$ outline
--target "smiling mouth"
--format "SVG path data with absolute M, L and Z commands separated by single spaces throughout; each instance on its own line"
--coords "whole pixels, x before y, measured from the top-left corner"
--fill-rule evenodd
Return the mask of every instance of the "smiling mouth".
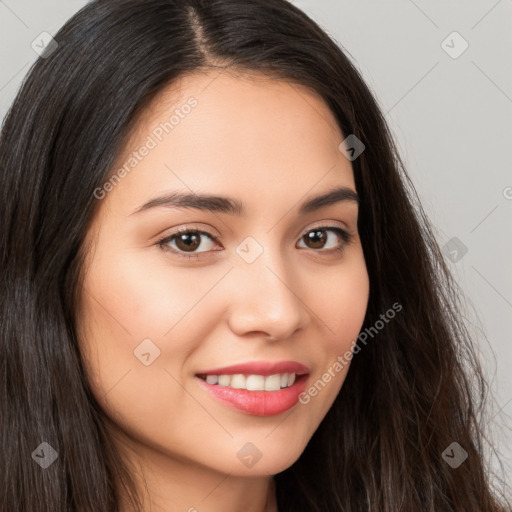
M 209 384 L 236 389 L 241 389 L 251 391 L 277 391 L 291 386 L 295 383 L 296 379 L 305 376 L 303 375 L 298 376 L 294 373 L 278 373 L 273 375 L 241 374 L 225 374 L 215 375 L 197 374 L 196 376 Z

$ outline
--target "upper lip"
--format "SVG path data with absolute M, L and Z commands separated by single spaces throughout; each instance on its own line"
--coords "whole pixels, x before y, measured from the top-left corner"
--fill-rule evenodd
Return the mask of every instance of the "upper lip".
M 294 373 L 298 375 L 307 374 L 309 373 L 309 368 L 303 364 L 293 361 L 252 361 L 254 362 L 243 363 L 215 369 L 201 371 L 196 375 L 232 375 L 236 374 L 257 375 L 267 376 L 282 373 Z

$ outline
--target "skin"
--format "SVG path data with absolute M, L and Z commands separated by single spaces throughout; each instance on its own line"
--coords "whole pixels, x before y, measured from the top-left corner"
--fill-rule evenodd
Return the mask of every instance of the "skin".
M 299 217 L 298 205 L 339 185 L 355 189 L 351 162 L 337 149 L 344 137 L 326 104 L 309 89 L 265 76 L 210 72 L 188 74 L 162 92 L 142 114 L 115 164 L 120 168 L 132 152 L 141 147 L 155 128 L 193 95 L 199 103 L 99 202 L 86 237 L 87 253 L 79 326 L 81 348 L 93 395 L 115 426 L 113 440 L 134 469 L 134 475 L 143 492 L 145 510 L 173 512 L 177 511 L 258 512 L 276 510 L 272 476 L 291 466 L 298 459 L 339 392 L 348 369 L 348 364 L 306 404 L 299 403 L 284 413 L 268 417 L 253 416 L 227 406 L 202 389 L 194 375 L 200 371 L 255 360 L 294 360 L 310 367 L 308 388 L 351 347 L 362 326 L 369 297 L 368 275 L 357 229 L 358 203 L 351 201 L 340 202 Z M 194 209 L 156 207 L 135 215 L 134 211 L 150 199 L 175 190 L 213 194 L 239 199 L 247 211 L 243 217 Z M 218 243 L 202 235 L 196 261 L 163 250 L 156 242 L 184 225 L 217 235 Z M 348 244 L 329 228 L 322 232 L 328 239 L 315 245 L 301 236 L 319 226 L 342 227 L 354 236 Z M 160 355 L 147 367 L 133 354 L 138 345 L 147 337 L 160 349 Z M 249 264 L 234 250 L 250 235 L 264 250 L 256 260 Z M 250 441 L 263 455 L 251 468 L 242 464 L 236 452 Z M 186 254 L 186 245 L 168 241 L 167 247 Z M 334 248 L 345 246 L 340 254 Z

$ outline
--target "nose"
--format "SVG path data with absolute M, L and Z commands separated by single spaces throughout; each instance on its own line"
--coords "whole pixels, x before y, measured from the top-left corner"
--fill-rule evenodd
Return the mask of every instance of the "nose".
M 286 339 L 296 331 L 304 328 L 309 321 L 310 317 L 305 299 L 296 292 L 300 280 L 289 265 L 285 265 L 281 257 L 275 257 L 266 249 L 257 260 L 249 264 L 243 261 L 238 261 L 232 277 L 234 281 L 231 292 L 229 324 L 233 332 L 239 336 L 247 336 L 248 333 L 261 335 L 274 340 Z

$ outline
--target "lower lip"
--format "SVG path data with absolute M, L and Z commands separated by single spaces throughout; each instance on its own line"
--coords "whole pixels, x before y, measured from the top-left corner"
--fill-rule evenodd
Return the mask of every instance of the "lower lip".
M 273 416 L 284 412 L 296 405 L 299 395 L 305 390 L 308 375 L 297 376 L 293 385 L 289 387 L 274 391 L 252 391 L 211 384 L 196 376 L 196 378 L 205 389 L 218 399 L 241 411 L 257 416 Z

